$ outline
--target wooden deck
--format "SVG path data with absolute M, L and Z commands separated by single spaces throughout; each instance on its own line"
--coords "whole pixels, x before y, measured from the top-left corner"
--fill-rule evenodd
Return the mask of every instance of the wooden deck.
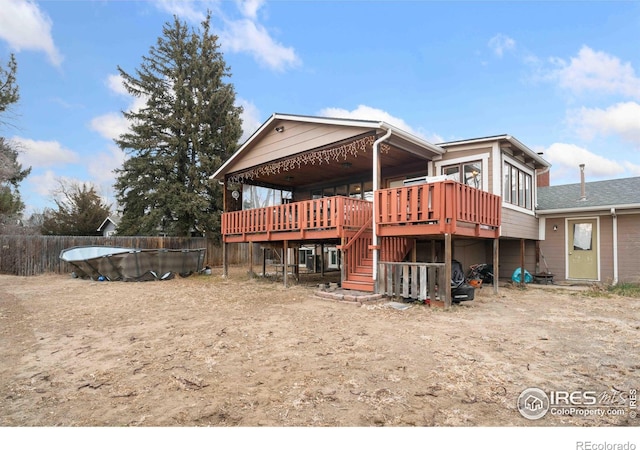
M 222 232 L 225 242 L 265 242 L 291 240 L 316 240 L 340 238 L 348 231 L 356 231 L 371 220 L 373 206 L 372 202 L 339 196 L 318 199 L 262 208 L 224 213 L 222 217 Z
M 412 236 L 449 234 L 472 237 L 495 238 L 499 237 L 499 229 L 501 221 L 501 197 L 454 181 L 449 180 L 440 182 L 376 191 L 377 200 L 375 213 L 379 236 Z
M 238 242 L 262 243 L 282 242 L 285 250 L 289 242 L 333 240 L 342 254 L 343 267 L 342 276 L 342 288 L 372 292 L 377 289 L 373 278 L 374 250 L 379 250 L 380 272 L 386 271 L 384 263 L 395 263 L 403 261 L 415 243 L 415 238 L 454 235 L 483 238 L 498 238 L 501 218 L 501 197 L 452 181 L 448 181 L 380 190 L 374 193 L 374 202 L 338 196 L 249 210 L 224 213 L 222 217 L 222 232 L 225 243 Z M 404 268 L 409 271 L 403 283 L 412 283 L 403 287 L 403 294 L 411 285 L 411 293 L 419 299 L 426 298 L 424 273 Z M 390 287 L 393 280 L 384 275 L 384 292 L 397 289 Z M 377 246 L 373 247 L 373 229 L 376 225 L 379 238 Z M 447 293 L 441 292 L 446 305 L 450 300 Z M 431 284 L 435 279 L 432 273 L 428 278 Z
M 222 233 L 225 242 L 261 242 L 336 239 L 352 236 L 370 223 L 374 214 L 380 237 L 440 235 L 448 234 L 473 237 L 498 238 L 501 218 L 501 197 L 449 180 L 434 183 L 380 190 L 376 192 L 376 212 L 372 211 L 374 203 L 368 201 L 338 196 L 241 211 L 227 212 L 222 215 Z

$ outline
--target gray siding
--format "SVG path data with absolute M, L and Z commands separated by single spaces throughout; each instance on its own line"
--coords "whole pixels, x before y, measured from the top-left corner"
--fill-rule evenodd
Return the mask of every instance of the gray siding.
M 269 162 L 344 140 L 365 133 L 369 129 L 347 127 L 310 123 L 284 122 L 286 133 L 271 133 L 267 135 L 233 164 L 229 167 L 228 172 L 238 171 Z
M 535 216 L 517 211 L 512 209 L 502 207 L 502 218 L 501 237 L 532 239 L 537 240 L 539 236 L 538 227 L 538 220 Z
M 618 215 L 618 232 L 619 282 L 640 282 L 640 215 L 637 214 L 633 215 Z
M 618 215 L 618 282 L 640 282 L 640 215 L 635 214 L 631 215 Z M 549 271 L 554 274 L 554 280 L 561 281 L 565 280 L 567 262 L 566 257 L 565 227 L 567 218 L 573 219 L 579 216 L 552 217 L 546 220 L 545 233 L 545 240 L 540 243 L 541 250 L 549 267 Z M 599 216 L 599 236 L 600 244 L 599 251 L 600 273 L 600 281 L 604 283 L 611 283 L 614 279 L 613 220 L 610 213 Z M 557 231 L 552 230 L 554 226 L 558 227 Z M 541 260 L 541 269 L 545 268 Z
M 500 279 L 510 279 L 513 273 L 521 264 L 521 240 L 501 239 L 499 246 L 499 275 Z M 536 269 L 536 256 L 535 241 L 529 240 L 525 242 L 524 268 L 533 275 L 538 272 Z
M 565 223 L 564 218 L 559 218 L 555 219 L 547 219 L 545 229 L 545 240 L 540 242 L 540 249 L 541 253 L 540 262 L 540 270 L 549 272 L 553 274 L 556 281 L 565 279 L 566 255 L 564 239 L 565 233 Z M 554 225 L 559 228 L 555 231 L 553 229 Z M 547 266 L 545 268 L 545 261 Z

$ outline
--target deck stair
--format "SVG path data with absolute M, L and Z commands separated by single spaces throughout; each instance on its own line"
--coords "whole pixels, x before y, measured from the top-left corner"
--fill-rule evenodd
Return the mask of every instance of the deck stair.
M 343 248 L 345 255 L 345 279 L 342 283 L 342 287 L 346 289 L 357 290 L 367 292 L 374 292 L 375 288 L 373 278 L 373 251 L 371 250 L 372 236 L 372 231 L 369 227 L 358 232 Z M 401 237 L 381 238 L 380 261 L 397 262 L 403 261 L 406 256 L 411 249 L 413 244 L 413 240 Z

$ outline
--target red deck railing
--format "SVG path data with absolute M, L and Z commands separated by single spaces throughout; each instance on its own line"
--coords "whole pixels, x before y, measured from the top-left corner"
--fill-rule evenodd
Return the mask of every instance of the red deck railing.
M 341 233 L 343 229 L 358 229 L 371 220 L 373 207 L 372 203 L 368 201 L 338 196 L 287 204 L 240 211 L 229 212 L 222 214 L 222 232 L 224 236 L 233 235 L 264 234 L 294 232 L 300 232 L 303 238 L 306 231 L 321 231 L 336 230 Z
M 501 220 L 501 197 L 454 181 L 448 181 L 380 190 L 375 192 L 376 200 L 375 220 L 379 236 L 400 236 L 438 234 L 446 233 L 482 237 L 498 237 Z M 281 239 L 285 234 L 287 239 L 305 238 L 326 237 L 343 237 L 344 230 L 355 231 L 367 224 L 373 213 L 373 202 L 337 196 L 262 208 L 224 213 L 222 217 L 222 233 L 225 239 L 240 241 Z
M 380 190 L 375 193 L 377 197 L 376 221 L 379 227 L 379 234 L 387 236 L 417 234 L 439 234 L 448 233 L 497 238 L 501 221 L 501 197 L 454 181 L 449 180 L 440 182 Z M 398 230 L 398 225 L 404 226 L 407 230 Z

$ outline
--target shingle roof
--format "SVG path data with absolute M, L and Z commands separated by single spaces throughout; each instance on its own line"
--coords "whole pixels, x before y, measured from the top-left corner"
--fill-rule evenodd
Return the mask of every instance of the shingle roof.
M 577 208 L 588 208 L 607 207 L 619 205 L 640 205 L 640 177 L 627 178 L 590 182 L 585 183 L 586 200 L 580 200 L 581 194 L 581 183 L 544 187 L 538 188 L 538 211 Z

